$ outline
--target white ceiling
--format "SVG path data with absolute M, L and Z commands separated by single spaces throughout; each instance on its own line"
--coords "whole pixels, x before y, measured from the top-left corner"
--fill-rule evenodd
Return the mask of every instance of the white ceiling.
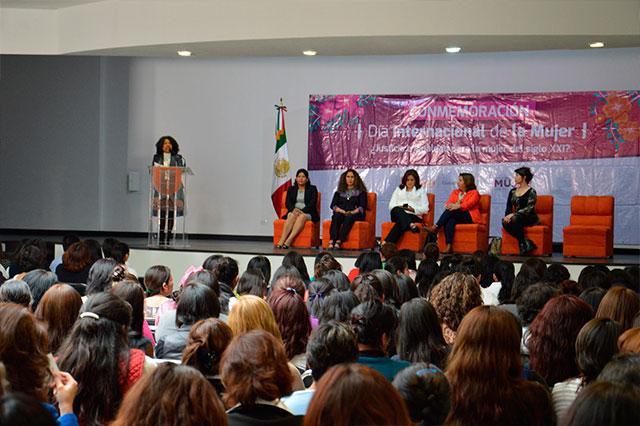
M 377 55 L 442 53 L 446 46 L 459 45 L 463 52 L 482 52 L 565 49 L 585 49 L 592 41 L 604 41 L 607 48 L 640 46 L 640 0 L 270 0 L 0 0 L 0 54 L 50 54 L 146 56 L 175 57 L 177 50 L 193 50 L 195 57 L 280 56 L 300 55 L 302 50 L 313 49 L 321 55 Z

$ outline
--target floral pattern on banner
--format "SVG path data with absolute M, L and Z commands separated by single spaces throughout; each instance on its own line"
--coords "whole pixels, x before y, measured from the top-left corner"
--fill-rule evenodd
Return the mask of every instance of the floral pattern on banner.
M 364 106 L 375 101 L 375 96 L 363 95 L 356 97 L 350 95 L 318 96 L 310 95 L 309 122 L 309 130 L 312 132 L 322 129 L 324 132 L 330 130 L 335 131 L 347 125 L 357 124 L 360 120 L 364 113 Z
M 596 99 L 593 104 L 590 110 L 590 115 L 595 117 L 596 124 L 603 126 L 603 130 L 605 130 L 608 142 L 614 145 L 617 152 L 621 143 L 630 142 L 634 142 L 640 137 L 640 128 L 634 127 L 634 123 L 629 120 L 629 114 L 635 106 L 640 109 L 640 91 L 629 91 L 627 96 L 623 96 L 619 93 L 598 92 L 594 93 Z

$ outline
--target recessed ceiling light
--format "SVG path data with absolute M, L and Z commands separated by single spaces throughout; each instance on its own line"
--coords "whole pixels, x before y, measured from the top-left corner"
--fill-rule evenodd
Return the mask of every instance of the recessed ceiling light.
M 192 51 L 182 50 L 181 51 L 177 51 L 177 53 L 179 56 L 186 57 L 190 57 L 192 55 Z
M 446 49 L 445 49 L 447 53 L 457 53 L 461 51 L 461 49 L 460 47 L 452 46 L 450 47 L 446 47 Z
M 594 48 L 600 48 L 604 47 L 604 43 L 602 42 L 594 42 L 589 44 L 589 47 Z
M 306 56 L 313 56 L 317 55 L 317 51 L 311 50 L 306 50 L 301 53 Z

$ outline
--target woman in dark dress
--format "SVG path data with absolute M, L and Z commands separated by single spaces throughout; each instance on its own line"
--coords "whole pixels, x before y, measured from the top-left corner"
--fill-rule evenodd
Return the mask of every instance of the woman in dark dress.
M 328 249 L 340 249 L 341 244 L 345 241 L 355 221 L 364 220 L 367 207 L 367 189 L 358 173 L 353 169 L 349 169 L 340 176 L 338 188 L 333 197 L 330 206 L 333 212 L 330 229 L 330 239 Z
M 537 193 L 529 184 L 533 177 L 531 170 L 527 167 L 521 167 L 515 170 L 515 181 L 516 187 L 511 190 L 508 197 L 505 213 L 505 217 L 502 220 L 502 224 L 505 230 L 517 239 L 519 243 L 520 255 L 524 255 L 535 249 L 536 245 L 532 241 L 525 238 L 524 233 L 524 228 L 528 226 L 532 226 L 538 223 L 539 219 L 535 211 L 535 206 L 537 198 Z
M 310 183 L 307 169 L 299 169 L 296 173 L 295 185 L 287 189 L 286 202 L 287 213 L 281 218 L 286 220 L 280 240 L 277 245 L 276 248 L 288 249 L 294 239 L 303 229 L 305 223 L 309 220 L 315 222 L 319 222 L 319 216 L 317 210 L 317 188 Z
M 153 202 L 154 216 L 160 213 L 160 233 L 159 244 L 171 241 L 174 224 L 174 215 L 182 216 L 184 212 L 184 194 L 181 186 L 176 194 L 160 197 L 160 194 L 155 193 Z M 153 157 L 153 166 L 176 167 L 186 167 L 186 163 L 183 157 L 179 153 L 179 146 L 176 140 L 170 136 L 162 136 L 156 144 L 156 153 Z M 176 208 L 177 210 L 174 214 Z

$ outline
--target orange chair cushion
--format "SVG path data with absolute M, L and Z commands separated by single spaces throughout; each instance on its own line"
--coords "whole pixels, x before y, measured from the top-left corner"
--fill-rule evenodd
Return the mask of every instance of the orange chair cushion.
M 320 247 L 320 222 L 315 223 L 308 219 L 302 231 L 296 236 L 292 242 L 291 247 Z M 274 221 L 274 227 L 273 244 L 277 245 L 281 237 L 286 219 L 279 218 Z M 280 217 L 283 217 L 288 212 L 285 206 L 286 198 L 286 191 L 282 196 L 282 207 Z M 318 191 L 317 200 L 317 207 L 318 213 L 320 212 L 321 198 L 321 193 Z
M 365 221 L 356 221 L 348 235 L 347 240 L 342 243 L 341 247 L 345 249 L 354 249 L 354 250 L 374 247 L 376 242 L 375 236 L 377 203 L 377 194 L 370 191 L 367 195 L 367 208 L 365 212 Z M 330 239 L 330 230 L 331 220 L 326 220 L 323 222 L 322 235 L 322 246 L 327 249 Z
M 421 229 L 420 233 L 406 232 L 402 235 L 396 244 L 398 250 L 408 249 L 415 251 L 421 251 L 425 244 L 428 233 L 425 229 Z M 429 205 L 429 209 L 428 212 L 422 215 L 422 223 L 428 226 L 433 225 L 434 221 L 434 211 L 435 195 L 432 193 L 427 193 L 427 197 Z M 384 241 L 394 225 L 394 222 L 383 222 L 381 226 L 381 239 Z

